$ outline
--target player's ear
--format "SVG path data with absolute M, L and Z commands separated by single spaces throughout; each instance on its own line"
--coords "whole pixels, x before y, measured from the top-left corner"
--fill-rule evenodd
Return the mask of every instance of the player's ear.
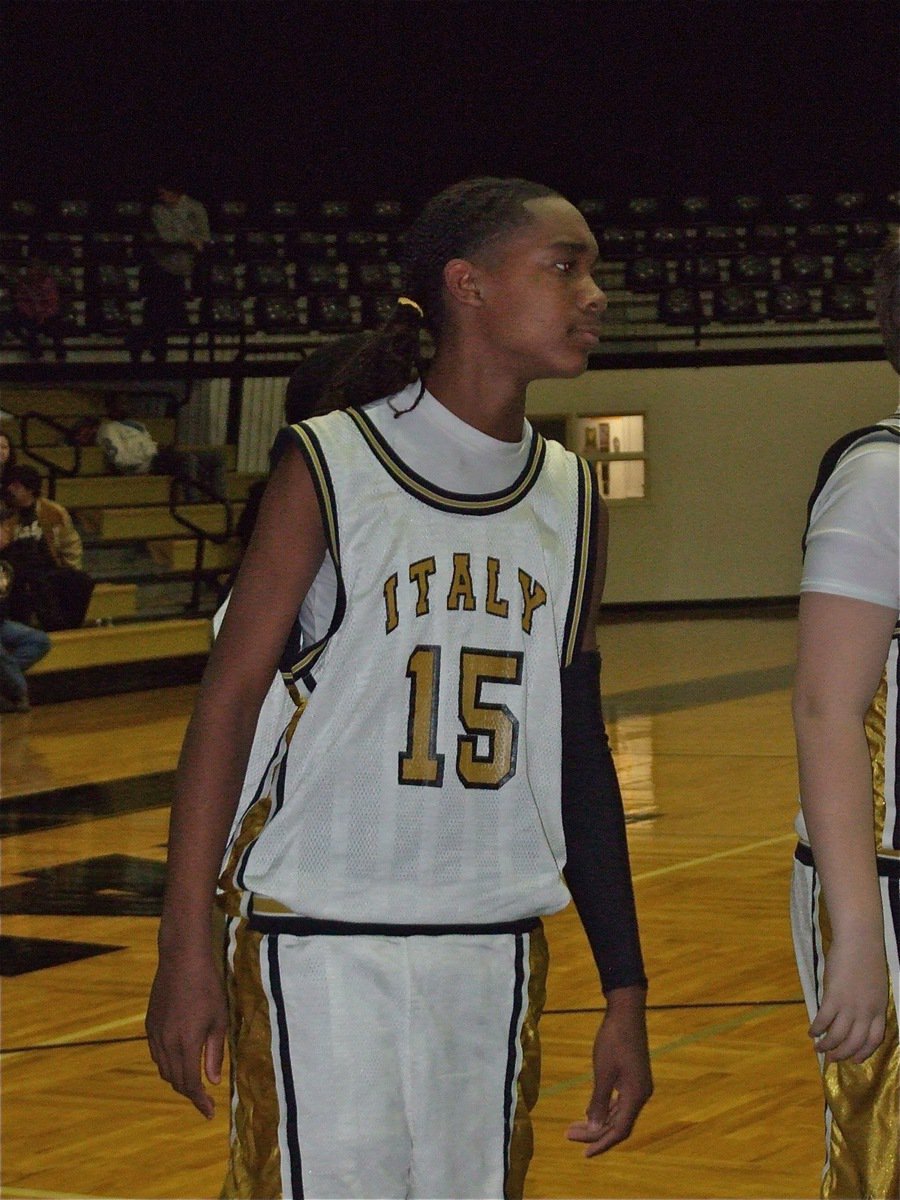
M 476 307 L 482 304 L 481 273 L 479 268 L 469 260 L 461 259 L 450 259 L 443 268 L 444 285 L 451 297 L 459 303 Z

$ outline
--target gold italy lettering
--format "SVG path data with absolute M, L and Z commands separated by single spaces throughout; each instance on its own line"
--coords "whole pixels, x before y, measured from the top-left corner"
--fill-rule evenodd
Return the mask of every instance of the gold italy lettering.
M 526 572 L 519 567 L 518 577 L 522 593 L 523 601 L 522 626 L 523 631 L 530 635 L 532 627 L 533 614 L 537 609 L 545 604 L 547 599 L 547 593 L 543 586 Z
M 397 592 L 398 576 L 395 572 L 385 582 L 383 589 L 386 613 L 385 631 L 387 635 L 396 628 L 399 622 L 399 617 L 397 603 Z
M 499 582 L 500 560 L 493 557 L 487 557 L 487 594 L 485 602 L 485 608 L 487 612 L 498 617 L 508 618 L 509 601 L 498 596 Z
M 428 614 L 430 610 L 429 603 L 429 579 L 436 571 L 435 558 L 431 556 L 411 564 L 409 568 L 409 581 L 417 583 L 417 591 L 416 616 L 423 616 Z
M 470 555 L 466 553 L 453 553 L 453 579 L 447 599 L 447 611 L 459 610 L 461 601 L 464 611 L 473 611 L 476 607 L 476 603 L 470 569 Z

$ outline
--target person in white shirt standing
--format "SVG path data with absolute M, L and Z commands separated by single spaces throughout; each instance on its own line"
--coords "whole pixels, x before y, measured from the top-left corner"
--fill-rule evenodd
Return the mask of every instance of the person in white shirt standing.
M 900 1067 L 897 1009 L 900 932 L 900 809 L 898 805 L 900 684 L 900 411 L 879 424 L 847 434 L 826 452 L 810 502 L 800 603 L 798 660 L 793 709 L 798 752 L 801 801 L 791 907 L 797 961 L 822 1074 L 825 1097 L 826 1152 L 821 1185 L 822 1197 L 900 1196 L 900 1156 L 897 1133 Z M 876 275 L 876 306 L 889 360 L 900 373 L 900 247 L 896 231 L 880 258 Z
M 137 362 L 147 343 L 157 361 L 165 358 L 168 332 L 187 323 L 185 300 L 197 257 L 211 241 L 208 215 L 202 203 L 186 195 L 182 184 L 176 179 L 168 177 L 156 187 L 158 202 L 151 207 L 152 233 L 148 244 L 149 256 L 141 268 L 141 291 L 145 298 L 142 329 L 132 341 L 132 356 Z

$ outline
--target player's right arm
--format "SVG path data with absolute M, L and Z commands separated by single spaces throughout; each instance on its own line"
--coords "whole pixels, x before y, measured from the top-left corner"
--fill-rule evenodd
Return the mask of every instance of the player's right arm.
M 898 614 L 895 609 L 838 595 L 809 591 L 801 593 L 797 668 L 793 704 L 802 807 L 813 856 L 820 877 L 832 928 L 832 942 L 826 957 L 823 998 L 809 1032 L 829 1061 L 851 1058 L 861 1063 L 883 1040 L 888 993 L 882 911 L 873 832 L 872 772 L 864 724 L 866 713 L 880 681 Z
M 238 574 L 223 623 L 208 661 L 179 761 L 170 821 L 167 880 L 159 933 L 159 964 L 150 997 L 146 1024 L 151 1054 L 163 1078 L 210 1118 L 214 1103 L 202 1084 L 200 1059 L 211 1082 L 220 1080 L 226 1024 L 225 1000 L 212 932 L 212 915 L 218 871 L 240 794 L 261 704 L 270 686 L 284 646 L 302 602 L 324 558 L 326 545 L 314 487 L 301 453 L 294 446 L 284 453 L 267 486 L 253 533 Z

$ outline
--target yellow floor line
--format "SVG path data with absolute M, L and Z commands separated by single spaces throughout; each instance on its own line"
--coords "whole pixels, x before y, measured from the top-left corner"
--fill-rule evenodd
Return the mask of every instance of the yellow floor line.
M 785 842 L 796 840 L 796 833 L 785 833 L 774 837 L 720 851 L 707 855 L 671 864 L 667 866 L 633 874 L 633 880 L 637 882 L 685 870 L 721 859 L 738 855 Z
M 685 1035 L 651 1050 L 650 1054 L 651 1060 L 689 1045 L 698 1043 L 735 1029 L 779 1010 L 777 1004 L 755 1007 L 750 1011 L 720 1022 L 715 1023 L 690 1034 Z M 586 1073 L 541 1089 L 541 1098 L 558 1094 L 576 1087 L 593 1083 L 593 1073 Z

